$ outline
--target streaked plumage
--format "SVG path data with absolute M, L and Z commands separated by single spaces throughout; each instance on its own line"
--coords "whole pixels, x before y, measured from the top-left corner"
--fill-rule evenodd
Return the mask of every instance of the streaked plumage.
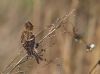
M 39 64 L 39 60 L 43 60 L 42 59 L 39 55 L 36 49 L 36 45 L 37 45 L 35 41 L 35 37 L 32 31 L 33 31 L 33 25 L 28 21 L 25 25 L 25 29 L 22 33 L 21 38 L 21 42 L 24 48 L 27 52 L 28 55 L 32 57 L 35 56 L 35 58 L 38 64 Z

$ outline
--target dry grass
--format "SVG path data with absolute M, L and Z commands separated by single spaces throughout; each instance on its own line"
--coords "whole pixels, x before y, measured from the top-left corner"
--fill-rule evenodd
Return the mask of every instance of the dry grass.
M 36 34 L 43 30 L 46 30 L 40 35 L 39 35 L 37 39 L 39 39 L 39 40 L 47 33 L 48 29 L 51 25 L 50 24 L 54 23 L 58 17 L 60 17 L 71 10 L 72 9 L 78 9 L 73 14 L 67 21 L 69 21 L 62 25 L 64 25 L 65 26 L 60 28 L 54 33 L 53 33 L 55 36 L 45 39 L 43 43 L 41 44 L 39 48 L 41 49 L 42 48 L 46 49 L 46 52 L 44 53 L 44 57 L 48 60 L 49 64 L 48 64 L 45 62 L 40 62 L 42 63 L 38 65 L 34 59 L 32 60 L 30 60 L 20 65 L 20 70 L 24 72 L 26 73 L 24 74 L 89 74 L 89 72 L 92 68 L 97 62 L 99 59 L 100 61 L 100 52 L 99 48 L 100 42 L 100 13 L 100 1 L 98 0 L 19 0 L 0 0 L 0 47 L 0 71 L 3 71 L 8 64 L 18 55 L 20 55 L 20 57 L 15 61 L 19 60 L 22 55 L 24 55 L 24 52 L 22 47 L 20 43 L 20 38 L 21 32 L 23 28 L 24 23 L 29 20 L 30 21 L 34 24 L 34 33 Z M 92 42 L 96 44 L 96 48 L 91 52 L 88 52 L 87 54 L 85 46 L 82 42 L 75 42 L 73 38 L 73 36 L 71 36 L 67 33 L 63 32 L 65 31 L 73 33 L 73 28 L 71 25 L 71 23 L 76 26 L 78 30 L 78 34 L 80 34 L 86 42 L 87 44 Z M 92 74 L 99 74 L 100 67 L 96 67 Z M 18 72 L 18 68 L 17 68 L 11 73 L 14 74 L 16 73 L 14 72 Z M 20 74 L 22 73 L 18 73 L 16 74 Z

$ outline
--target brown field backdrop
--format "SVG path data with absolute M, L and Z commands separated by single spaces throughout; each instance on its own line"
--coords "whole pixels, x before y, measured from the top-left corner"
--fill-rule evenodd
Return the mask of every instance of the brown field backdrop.
M 48 31 L 48 29 L 51 25 L 51 24 L 55 22 L 58 17 L 62 17 L 64 14 L 69 12 L 73 9 L 77 9 L 76 10 L 66 21 L 69 21 L 63 25 L 65 26 L 60 28 L 52 35 L 56 35 L 50 38 L 45 39 L 40 46 L 41 46 L 39 49 L 43 48 L 47 50 L 46 51 L 44 54 L 44 58 L 46 58 L 49 63 L 45 62 L 41 62 L 40 64 L 37 64 L 35 60 L 30 60 L 22 64 L 17 68 L 10 73 L 11 74 L 89 74 L 90 69 L 95 65 L 100 58 L 100 0 L 0 0 L 0 70 L 1 74 L 7 65 L 18 55 L 19 55 L 18 58 L 19 58 L 25 53 L 24 50 L 21 45 L 20 40 L 21 31 L 23 30 L 23 27 L 26 21 L 31 21 L 34 26 L 34 34 L 36 34 L 45 29 L 46 29 L 39 37 L 41 38 L 46 31 Z M 63 31 L 67 31 L 72 32 L 72 23 L 74 26 L 75 24 L 78 29 L 78 33 L 81 34 L 88 44 L 92 42 L 96 44 L 96 48 L 91 52 L 86 52 L 86 50 L 84 44 L 76 42 L 73 39 L 73 37 Z M 93 73 L 94 74 L 100 74 L 100 66 L 98 66 Z M 19 71 L 18 69 L 21 71 L 23 71 L 23 73 L 17 72 Z M 14 61 L 17 62 L 18 60 Z

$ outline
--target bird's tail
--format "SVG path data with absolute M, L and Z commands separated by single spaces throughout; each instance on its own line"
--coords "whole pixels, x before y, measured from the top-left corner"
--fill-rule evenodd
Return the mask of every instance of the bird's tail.
M 37 62 L 39 65 L 39 60 L 43 60 L 44 59 L 35 52 L 33 52 L 33 56 L 34 55 Z

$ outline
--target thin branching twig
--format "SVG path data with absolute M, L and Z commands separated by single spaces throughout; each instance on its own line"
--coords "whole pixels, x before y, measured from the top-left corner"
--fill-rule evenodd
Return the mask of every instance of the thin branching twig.
M 55 31 L 57 30 L 57 27 L 58 29 L 61 25 L 61 22 L 62 24 L 64 20 L 68 19 L 68 18 L 75 10 L 74 8 L 69 14 L 65 14 L 62 18 L 56 21 L 55 25 L 58 24 L 56 25 L 58 26 L 54 26 L 48 34 L 41 39 L 38 43 L 40 43 L 51 34 Z
M 38 42 L 39 44 L 46 38 L 59 28 L 63 22 L 63 21 L 68 19 L 68 17 L 72 15 L 72 14 L 75 10 L 74 8 L 69 14 L 65 14 L 62 18 L 56 20 L 55 24 L 52 25 L 54 25 L 50 30 L 50 32 L 46 35 Z M 21 63 L 23 59 L 27 57 L 27 54 L 25 54 L 16 64 L 10 71 L 9 69 L 9 72 L 6 73 L 9 74 Z M 11 64 L 11 63 L 6 67 L 8 68 Z M 37 33 L 37 35 L 38 35 L 38 34 Z M 25 61 L 24 60 L 24 62 L 25 62 Z

